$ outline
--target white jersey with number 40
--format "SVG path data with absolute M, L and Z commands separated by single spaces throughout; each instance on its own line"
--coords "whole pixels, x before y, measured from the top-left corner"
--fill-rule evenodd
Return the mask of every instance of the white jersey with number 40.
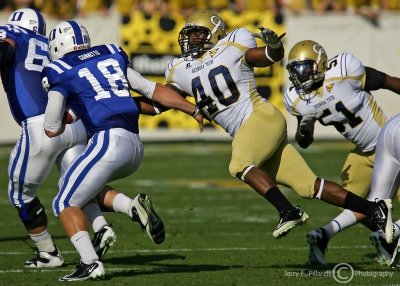
M 256 42 L 250 31 L 244 28 L 240 28 L 231 32 L 222 39 L 211 49 L 203 54 L 200 58 L 188 57 L 185 58 L 181 57 L 176 58 L 169 64 L 165 75 L 167 83 L 171 84 L 195 98 L 197 104 L 207 116 L 221 126 L 233 137 L 241 124 L 251 113 L 255 104 L 265 100 L 257 93 L 253 69 L 244 63 L 244 53 L 250 48 L 256 47 Z
M 374 98 L 369 92 L 364 90 L 365 78 L 365 69 L 360 60 L 350 53 L 342 53 L 329 60 L 324 82 L 321 88 L 309 94 L 305 94 L 300 97 L 293 85 L 286 90 L 284 96 L 285 106 L 288 112 L 296 116 L 303 116 L 308 113 L 317 113 L 317 118 L 322 125 L 333 125 L 344 137 L 352 142 L 365 152 L 372 151 L 375 149 L 377 137 L 380 130 L 388 118 L 377 104 Z

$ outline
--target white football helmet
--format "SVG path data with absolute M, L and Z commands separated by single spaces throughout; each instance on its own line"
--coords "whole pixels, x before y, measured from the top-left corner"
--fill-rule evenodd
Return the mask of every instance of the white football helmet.
M 81 24 L 73 20 L 68 20 L 60 23 L 54 28 L 51 31 L 49 35 L 49 47 L 50 57 L 52 61 L 53 61 L 62 57 L 67 53 L 79 50 L 87 49 L 91 47 L 89 34 L 86 28 Z
M 28 8 L 22 8 L 24 9 L 19 9 L 15 11 L 9 16 L 8 20 L 8 24 L 12 24 L 28 29 L 44 36 L 46 35 L 46 23 L 44 18 L 40 12 L 36 10 Z

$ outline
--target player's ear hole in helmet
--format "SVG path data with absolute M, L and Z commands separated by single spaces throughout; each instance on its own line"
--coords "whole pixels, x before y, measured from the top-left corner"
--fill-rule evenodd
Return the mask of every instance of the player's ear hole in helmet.
M 218 41 L 226 36 L 226 24 L 216 12 L 209 10 L 203 10 L 195 13 L 187 19 L 183 28 L 179 34 L 178 41 L 183 56 L 199 56 L 209 49 L 213 48 Z
M 50 57 L 52 61 L 53 61 L 62 57 L 66 54 L 70 52 L 78 50 L 87 49 L 91 47 L 89 34 L 86 28 L 81 24 L 76 21 L 68 20 L 60 23 L 55 27 L 51 31 L 49 35 L 49 47 Z
M 296 43 L 290 50 L 288 57 L 288 63 L 286 67 L 288 71 L 290 80 L 299 92 L 305 94 L 317 89 L 322 85 L 325 75 L 325 70 L 326 72 L 328 58 L 325 49 L 319 44 L 311 40 L 307 40 Z
M 44 36 L 46 35 L 46 23 L 44 18 L 42 14 L 38 11 L 33 9 L 27 8 L 22 8 L 24 9 L 19 9 L 15 11 L 9 16 L 8 20 L 8 24 L 11 24 L 16 25 L 35 32 Z

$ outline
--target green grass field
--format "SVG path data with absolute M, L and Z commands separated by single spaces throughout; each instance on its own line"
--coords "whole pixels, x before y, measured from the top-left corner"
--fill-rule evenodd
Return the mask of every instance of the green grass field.
M 273 207 L 247 186 L 229 176 L 227 168 L 230 157 L 230 143 L 187 143 L 163 144 L 145 143 L 145 160 L 139 171 L 128 178 L 112 183 L 116 188 L 133 197 L 140 192 L 148 193 L 166 226 L 166 239 L 162 245 L 155 245 L 140 228 L 125 215 L 109 213 L 105 215 L 117 233 L 117 242 L 105 256 L 106 280 L 80 283 L 95 283 L 101 285 L 290 285 L 400 285 L 400 271 L 378 265 L 374 258 L 375 252 L 369 241 L 369 231 L 358 225 L 338 235 L 331 241 L 327 255 L 328 265 L 320 267 L 306 265 L 308 249 L 305 236 L 308 231 L 323 225 L 340 212 L 337 208 L 319 201 L 302 199 L 290 191 L 284 190 L 292 202 L 299 205 L 310 214 L 310 220 L 302 227 L 295 228 L 286 238 L 276 240 L 271 236 L 279 217 Z M 25 270 L 22 263 L 32 255 L 28 238 L 14 208 L 10 205 L 7 195 L 7 161 L 11 147 L 4 146 L 0 148 L 0 186 L 2 190 L 0 198 L 1 211 L 0 220 L 0 285 L 57 285 L 59 277 L 67 274 L 73 270 L 78 260 L 78 256 L 59 223 L 51 211 L 51 197 L 57 193 L 57 171 L 53 171 L 40 192 L 40 197 L 47 210 L 50 230 L 57 245 L 61 249 L 66 262 L 65 266 L 57 269 L 39 270 Z M 316 173 L 329 179 L 338 181 L 340 169 L 350 145 L 343 142 L 317 142 L 303 154 Z M 353 268 L 353 272 L 344 270 L 335 273 L 345 280 L 354 276 L 348 283 L 338 283 L 333 276 L 333 268 L 340 263 L 348 263 Z M 394 217 L 399 218 L 399 203 L 395 201 Z

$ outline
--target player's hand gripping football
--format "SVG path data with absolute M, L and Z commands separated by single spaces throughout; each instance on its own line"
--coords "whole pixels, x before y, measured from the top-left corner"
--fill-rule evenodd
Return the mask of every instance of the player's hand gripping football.
M 252 36 L 263 40 L 268 46 L 274 49 L 280 48 L 282 45 L 281 39 L 287 34 L 285 33 L 284 33 L 280 36 L 279 36 L 273 31 L 262 26 L 258 26 L 258 29 L 260 29 L 260 33 L 253 33 Z

